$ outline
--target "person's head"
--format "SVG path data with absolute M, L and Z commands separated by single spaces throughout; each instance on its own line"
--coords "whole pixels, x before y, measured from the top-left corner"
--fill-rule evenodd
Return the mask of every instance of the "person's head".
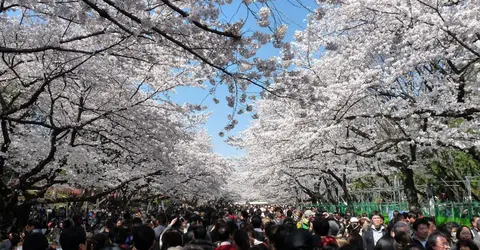
M 444 234 L 440 232 L 434 232 L 428 236 L 426 246 L 426 250 L 441 250 L 450 249 L 450 246 Z
M 105 227 L 110 231 L 112 231 L 114 229 L 115 225 L 114 221 L 112 219 L 108 219 L 105 224 Z
M 25 228 L 25 231 L 29 233 L 33 231 L 34 229 L 38 229 L 39 228 L 39 224 L 40 224 L 37 220 L 33 219 L 29 219 L 31 220 L 28 220 Z
M 308 219 L 313 218 L 311 217 L 315 216 L 315 213 L 311 210 L 306 210 L 303 214 L 303 218 Z
M 456 238 L 459 240 L 473 240 L 473 236 L 474 237 L 471 231 L 468 227 L 464 226 L 461 226 L 457 229 L 456 234 Z
M 194 239 L 199 240 L 205 240 L 207 236 L 206 228 L 200 225 L 196 225 L 198 226 L 194 226 L 190 229 L 192 230 Z
M 280 207 L 276 207 L 274 211 L 275 213 L 275 217 L 278 218 L 282 217 L 283 215 L 283 211 Z
M 167 217 L 165 213 L 162 212 L 160 213 L 156 216 L 156 220 L 157 226 L 162 225 L 166 225 L 167 221 Z
M 478 230 L 478 227 L 477 222 L 478 222 L 480 218 L 479 216 L 475 216 L 471 218 L 470 223 L 471 221 L 471 226 L 476 229 Z
M 90 238 L 87 238 L 87 250 L 100 250 L 104 248 L 107 244 L 107 237 L 103 234 L 97 234 Z M 56 249 L 52 247 L 51 247 L 51 249 Z
M 162 243 L 161 250 L 166 250 L 171 247 L 174 247 L 183 246 L 183 235 L 180 231 L 176 230 L 167 230 L 169 231 L 165 232 L 162 238 Z
M 382 224 L 383 226 L 384 219 L 382 215 L 377 212 L 374 212 L 371 217 L 372 222 L 373 226 L 376 226 L 374 227 L 379 228 Z
M 221 241 L 229 241 L 231 237 L 230 231 L 229 230 L 227 226 L 221 226 L 217 231 L 217 236 L 220 242 Z
M 314 221 L 313 222 L 313 230 L 316 235 L 321 236 L 327 236 L 330 229 L 329 221 L 322 217 L 316 217 Z
M 429 230 L 429 234 L 430 234 L 436 231 L 437 230 L 436 225 L 435 218 L 433 217 L 428 217 L 426 218 L 429 224 L 428 223 Z
M 393 218 L 397 218 L 399 215 L 400 214 L 398 210 L 394 210 L 392 214 Z
M 392 228 L 391 232 L 391 236 L 394 237 L 400 233 L 403 232 L 409 232 L 409 227 L 407 223 L 402 221 L 398 221 L 400 222 L 395 223 Z
M 238 225 L 234 222 L 236 221 L 231 220 L 229 221 L 227 221 L 227 225 L 229 232 L 231 236 L 238 230 Z
M 114 243 L 120 245 L 125 243 L 128 237 L 129 233 L 124 227 L 116 227 L 113 229 L 112 236 L 112 243 Z
M 243 230 L 238 230 L 234 233 L 233 237 L 234 243 L 236 250 L 249 250 L 250 248 L 250 242 L 249 237 L 247 232 Z
M 251 219 L 251 223 L 254 228 L 261 228 L 262 226 L 262 220 L 260 216 L 255 215 L 255 217 L 254 215 Z
M 132 226 L 134 227 L 138 227 L 144 224 L 143 223 L 143 222 L 141 218 L 137 217 L 136 217 L 132 219 Z
M 413 244 L 410 245 L 405 248 L 405 250 L 424 250 L 423 246 L 420 246 L 416 244 L 411 245 Z
M 139 250 L 147 250 L 151 249 L 155 240 L 155 234 L 154 230 L 150 227 L 146 225 L 142 225 L 134 228 L 132 233 L 133 239 L 133 243 L 136 249 Z
M 459 227 L 459 226 L 457 223 L 453 222 L 449 222 L 438 226 L 437 230 L 445 234 L 449 242 L 457 242 L 456 232 Z
M 241 213 L 241 219 L 244 220 L 248 220 L 249 216 L 249 215 L 248 211 L 244 210 L 242 210 Z
M 414 223 L 413 224 L 413 228 L 415 232 L 415 235 L 418 240 L 426 240 L 429 234 L 429 222 L 424 218 L 420 219 L 416 219 Z
M 409 212 L 407 216 L 408 220 L 409 223 L 412 224 L 413 224 L 418 217 L 418 214 L 416 212 L 410 211 L 412 212 Z
M 22 247 L 22 249 L 27 250 L 45 250 L 47 249 L 49 245 L 46 236 L 40 233 L 33 233 L 25 236 Z
M 62 249 L 63 250 L 85 250 L 86 248 L 86 234 L 83 228 L 77 226 L 73 226 L 63 231 L 60 236 L 60 245 Z
M 363 241 L 362 236 L 358 233 L 360 232 L 353 231 L 355 232 L 350 233 L 347 239 L 348 244 L 354 246 L 359 246 L 363 245 Z
M 314 248 L 313 244 L 313 240 L 312 236 L 307 230 L 303 229 L 295 229 L 288 234 L 285 240 L 285 243 L 286 249 L 293 250 L 310 250 Z
M 395 234 L 395 235 L 394 239 L 398 246 L 400 246 L 402 249 L 409 245 L 411 242 L 411 238 L 409 232 L 402 231 Z
M 18 233 L 12 232 L 10 233 L 9 233 L 8 237 L 12 244 L 12 246 L 17 246 L 17 245 L 21 240 L 20 235 Z
M 290 210 L 287 210 L 286 214 L 288 218 L 291 218 L 293 214 L 294 213 Z
M 456 245 L 458 250 L 479 250 L 479 248 L 476 243 L 472 240 L 459 240 Z
M 276 250 L 285 250 L 286 248 L 285 241 L 288 234 L 288 232 L 284 225 L 275 225 L 271 227 L 270 227 L 267 236 L 271 245 L 270 244 L 271 249 Z
M 202 220 L 201 216 L 197 214 L 193 214 L 190 218 L 190 224 L 193 225 L 202 225 Z

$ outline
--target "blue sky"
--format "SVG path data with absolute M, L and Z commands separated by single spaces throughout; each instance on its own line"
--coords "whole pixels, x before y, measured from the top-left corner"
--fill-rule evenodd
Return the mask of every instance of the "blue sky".
M 171 99 L 180 104 L 187 103 L 200 104 L 208 106 L 208 112 L 213 112 L 205 126 L 212 139 L 214 146 L 214 151 L 224 156 L 242 156 L 244 152 L 228 145 L 224 142 L 228 136 L 236 135 L 248 127 L 252 118 L 252 113 L 247 112 L 241 115 L 234 116 L 238 121 L 237 125 L 233 130 L 226 132 L 224 137 L 221 137 L 217 134 L 228 124 L 228 120 L 227 116 L 232 113 L 232 108 L 228 107 L 224 97 L 228 95 L 227 86 L 221 86 L 217 87 L 216 96 L 220 101 L 219 105 L 213 102 L 213 96 L 209 96 L 208 88 L 204 89 L 188 87 L 177 88 L 176 93 L 171 95 Z M 286 41 L 291 41 L 295 30 L 302 29 L 305 25 L 304 20 L 309 11 L 299 5 L 297 0 L 270 0 L 274 5 L 280 14 L 271 12 L 281 17 L 288 26 L 288 31 L 285 38 Z M 237 9 L 241 0 L 234 0 L 232 4 L 222 9 L 224 14 L 229 20 L 233 15 L 233 20 L 241 19 L 246 19 L 247 11 L 245 7 L 241 8 L 237 13 Z M 259 51 L 256 57 L 265 58 L 278 55 L 278 50 L 269 45 Z M 255 19 L 250 16 L 244 28 L 246 30 L 261 30 L 256 24 Z M 315 0 L 301 0 L 304 5 L 310 7 L 315 6 Z M 256 92 L 260 92 L 260 88 L 251 87 L 248 91 Z

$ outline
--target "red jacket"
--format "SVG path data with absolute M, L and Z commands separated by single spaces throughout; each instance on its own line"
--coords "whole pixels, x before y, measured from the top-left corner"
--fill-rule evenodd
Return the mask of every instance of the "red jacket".
M 216 248 L 214 249 L 217 250 L 235 250 L 235 247 L 232 245 L 223 245 L 219 246 Z

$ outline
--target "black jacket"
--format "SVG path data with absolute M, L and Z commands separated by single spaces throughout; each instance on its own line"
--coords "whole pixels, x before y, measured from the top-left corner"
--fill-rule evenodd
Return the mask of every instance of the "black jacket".
M 395 242 L 394 238 L 390 235 L 389 234 L 385 234 L 384 236 L 380 238 L 374 248 L 374 250 L 387 250 L 394 249 Z
M 363 237 L 364 249 L 367 250 L 374 250 L 375 246 L 374 236 L 373 232 L 374 233 L 372 228 L 368 228 L 366 232 L 364 232 Z M 382 232 L 382 236 L 386 235 L 385 234 L 385 228 L 383 228 Z
M 412 238 L 411 245 L 417 246 L 422 249 L 425 249 L 425 247 L 423 247 L 422 243 L 417 239 L 416 238 Z
M 194 239 L 187 245 L 192 245 L 201 247 L 204 250 L 214 250 L 215 247 L 214 244 L 207 240 L 195 239 Z

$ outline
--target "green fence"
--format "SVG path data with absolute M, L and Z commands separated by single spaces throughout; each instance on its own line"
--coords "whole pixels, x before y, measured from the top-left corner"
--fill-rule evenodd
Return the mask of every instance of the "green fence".
M 480 202 L 471 202 L 467 203 L 455 202 L 449 203 L 436 203 L 435 205 L 434 214 L 429 212 L 431 211 L 429 204 L 422 205 L 420 209 L 425 216 L 435 216 L 438 225 L 448 222 L 456 222 L 462 225 L 470 225 L 470 218 L 477 215 L 480 215 Z M 408 211 L 409 209 L 408 203 L 354 203 L 349 205 L 339 204 L 304 204 L 299 207 L 302 208 L 307 208 L 316 207 L 320 210 L 324 210 L 330 213 L 337 211 L 344 213 L 348 211 L 354 215 L 361 216 L 365 213 L 365 214 L 369 215 L 375 211 L 381 213 L 385 218 L 389 218 L 394 210 L 403 211 Z

